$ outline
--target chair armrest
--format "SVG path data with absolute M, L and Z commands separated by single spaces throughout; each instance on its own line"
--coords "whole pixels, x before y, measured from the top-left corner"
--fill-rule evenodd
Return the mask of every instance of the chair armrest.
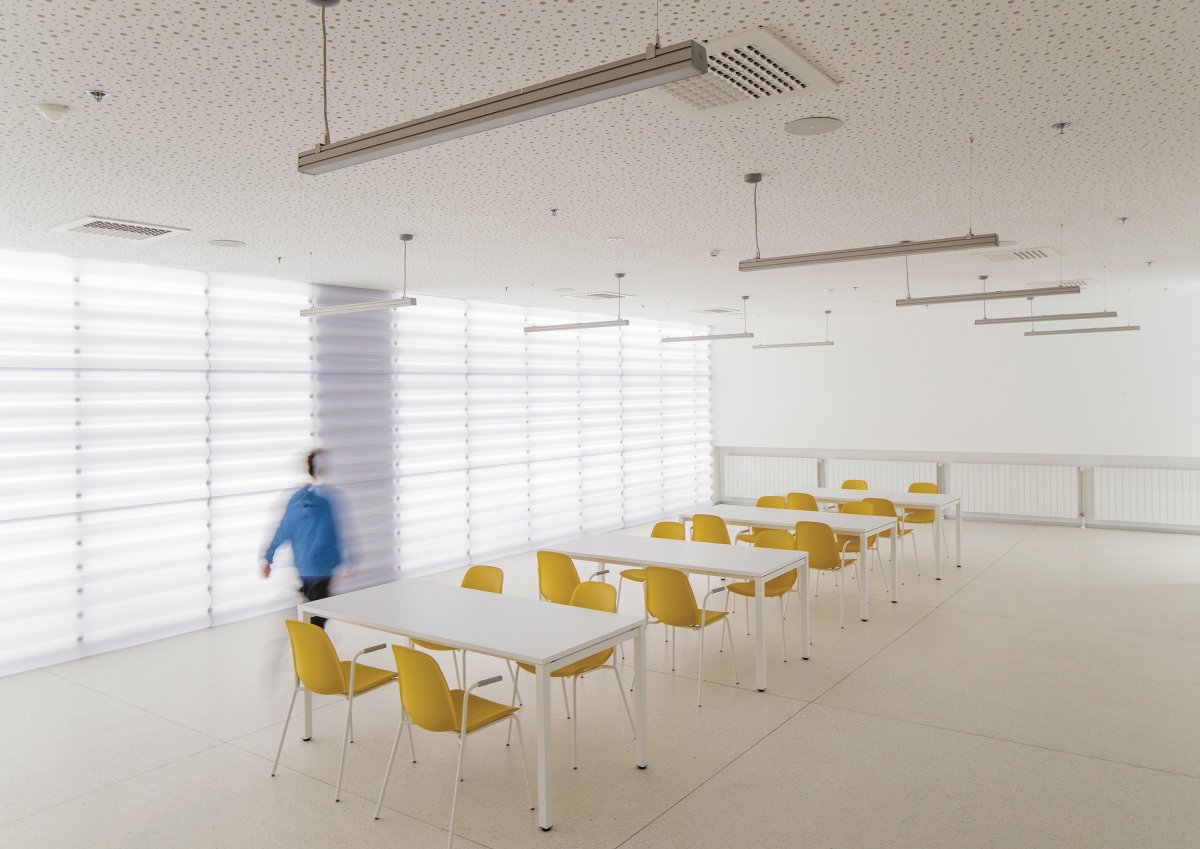
M 500 682 L 503 676 L 497 675 L 477 681 L 472 684 L 467 688 L 466 693 L 468 694 L 476 688 L 485 686 Z
M 588 579 L 589 581 L 597 577 L 602 576 L 609 574 L 609 570 L 607 568 L 603 568 L 591 574 Z
M 383 643 L 365 648 L 355 654 L 351 662 L 353 663 L 357 662 L 358 658 L 365 654 L 384 649 L 387 647 L 387 643 Z

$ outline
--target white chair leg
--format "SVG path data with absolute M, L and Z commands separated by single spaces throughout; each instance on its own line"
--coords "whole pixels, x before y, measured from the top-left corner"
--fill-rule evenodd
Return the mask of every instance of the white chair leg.
M 529 778 L 521 724 L 518 716 L 513 713 L 510 723 L 510 731 L 513 724 L 515 724 L 517 732 L 522 769 L 525 786 L 527 793 L 527 800 L 531 811 L 535 809 Z
M 454 668 L 457 689 L 464 689 L 463 679 L 460 675 L 457 656 L 457 649 L 452 652 L 452 664 Z
M 460 733 L 459 738 L 459 750 L 457 762 L 456 778 L 454 782 L 449 828 L 448 844 L 447 845 L 448 849 L 452 849 L 454 840 L 454 830 L 456 815 L 457 802 L 459 794 L 464 757 L 466 737 Z
M 725 621 L 726 627 L 730 629 L 731 661 L 736 685 L 740 685 L 740 680 L 737 669 L 736 656 L 735 649 L 733 645 L 731 625 L 728 622 L 728 617 Z
M 347 714 L 342 747 L 339 762 L 337 781 L 335 789 L 335 802 L 340 801 L 340 789 L 343 775 L 345 758 L 349 739 L 352 720 L 352 715 L 353 693 L 351 692 L 347 698 Z
M 746 635 L 751 636 L 750 625 L 749 597 L 747 596 L 744 600 L 744 608 L 746 623 Z M 730 637 L 731 641 L 732 637 Z
M 513 680 L 513 692 L 510 701 L 510 706 L 515 706 L 518 698 L 518 678 L 521 671 L 520 666 L 517 666 L 512 676 Z M 510 746 L 512 731 L 512 723 L 510 723 L 506 740 L 506 746 Z
M 619 608 L 621 596 L 621 592 L 623 583 L 623 577 L 619 572 L 618 577 L 618 583 L 616 600 L 617 606 L 617 611 L 619 614 Z M 622 642 L 618 647 L 620 657 L 622 661 L 625 659 L 624 648 L 624 643 Z
M 698 629 L 699 647 L 699 656 L 697 682 L 697 707 L 702 706 L 703 663 L 704 655 L 704 628 L 702 624 Z M 732 637 L 730 633 L 731 649 L 732 652 Z M 728 622 L 728 617 L 725 617 L 723 621 Z
M 672 672 L 676 671 L 676 650 L 675 648 L 677 640 L 671 640 L 671 670 Z M 671 629 L 674 631 L 674 628 Z
M 725 641 L 725 632 L 722 628 L 721 641 L 719 648 L 719 652 L 723 652 Z M 729 593 L 726 591 L 724 601 L 724 608 L 725 612 L 728 612 L 729 604 Z
M 571 720 L 571 706 L 568 697 L 565 685 L 565 678 L 559 678 L 562 688 L 562 692 L 564 700 L 564 704 L 566 705 L 566 718 Z
M 844 629 L 844 581 L 842 573 L 845 567 L 836 571 L 839 593 L 839 626 Z
M 883 565 L 881 555 L 878 547 L 876 547 L 875 552 L 876 559 L 879 566 L 881 576 L 885 586 L 885 591 L 890 592 L 890 588 L 888 584 L 887 571 Z
M 271 777 L 275 776 L 289 724 L 296 698 L 300 685 L 297 679 L 285 718 L 284 724 L 276 754 L 271 771 Z
M 787 596 L 786 592 L 784 595 L 780 597 L 781 625 L 783 663 L 787 663 L 786 650 L 786 621 L 783 613 Z
M 515 669 L 519 669 L 519 667 L 515 668 L 511 661 L 507 660 L 505 662 L 510 678 L 513 678 L 514 682 L 514 691 L 515 689 Z M 520 698 L 519 690 L 514 693 L 516 699 L 515 704 L 523 707 L 523 702 Z
M 623 683 L 620 677 L 619 671 L 614 663 L 611 667 L 617 680 L 618 687 L 633 733 L 635 740 L 637 737 L 637 730 L 628 703 L 624 690 Z
M 376 807 L 374 817 L 375 820 L 379 820 L 382 804 L 389 781 L 391 772 L 395 757 L 404 728 L 408 724 L 406 720 L 402 719 L 397 729 L 384 777 Z M 411 741 L 411 728 L 410 730 L 410 743 Z
M 819 583 L 822 571 L 818 570 L 814 584 L 814 592 L 813 594 L 816 598 L 819 594 Z
M 572 759 L 572 769 L 577 770 L 577 742 L 578 718 L 578 703 L 577 688 L 578 676 L 572 676 L 572 700 L 574 704 L 575 718 L 572 722 L 572 741 L 571 745 Z

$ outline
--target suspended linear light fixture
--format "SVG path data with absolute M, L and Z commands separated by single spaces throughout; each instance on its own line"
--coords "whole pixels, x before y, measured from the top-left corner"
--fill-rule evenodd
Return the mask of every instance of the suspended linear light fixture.
M 1077 294 L 1082 290 L 1079 284 L 1063 284 L 1061 285 L 1035 289 L 1017 290 L 1000 290 L 927 297 L 908 297 L 896 300 L 896 306 L 922 306 L 994 300 L 1056 295 Z
M 1141 330 L 1140 325 L 1126 325 L 1124 326 L 1114 326 L 1079 328 L 1063 329 L 1039 331 L 1027 331 L 1023 334 L 1027 337 L 1036 337 L 1058 335 L 1134 331 Z
M 826 331 L 825 341 L 764 344 L 760 344 L 752 346 L 755 349 L 765 349 L 824 346 L 833 346 L 834 342 L 829 339 L 829 316 L 832 310 L 824 310 Z
M 617 281 L 617 318 L 613 320 L 603 320 L 599 321 L 550 325 L 531 325 L 524 328 L 524 333 L 577 330 L 613 327 L 623 327 L 629 325 L 629 321 L 621 317 L 621 301 L 623 297 L 621 293 L 621 282 L 626 273 L 618 272 L 614 274 Z
M 576 107 L 705 74 L 709 70 L 705 47 L 694 40 L 665 47 L 650 44 L 644 53 L 577 73 L 528 86 L 490 98 L 333 143 L 326 140 L 298 156 L 298 171 L 308 174 L 320 174 L 509 125 Z
M 975 235 L 969 226 L 967 236 L 921 241 L 904 241 L 898 243 L 811 253 L 762 258 L 759 246 L 757 196 L 758 183 L 762 181 L 762 173 L 753 173 L 744 175 L 744 181 L 754 185 L 754 212 L 755 256 L 739 262 L 739 271 L 750 271 L 882 258 L 999 246 L 998 234 Z
M 417 305 L 416 299 L 407 296 L 407 244 L 414 238 L 412 234 L 405 233 L 399 236 L 403 246 L 403 290 L 401 298 L 378 301 L 363 302 L 321 307 L 312 306 L 299 312 L 301 316 L 316 316 L 359 312 L 413 306 Z
M 665 337 L 659 340 L 663 343 L 712 341 L 730 339 L 743 339 L 754 338 L 754 334 L 746 330 L 747 319 L 747 303 L 750 296 L 743 294 L 743 332 L 728 334 L 715 334 L 678 337 Z
M 974 321 L 974 325 L 993 325 L 1047 321 L 1086 320 L 1091 319 L 1114 318 L 1119 314 L 1115 311 L 1099 311 L 1095 312 L 1036 315 L 978 319 Z

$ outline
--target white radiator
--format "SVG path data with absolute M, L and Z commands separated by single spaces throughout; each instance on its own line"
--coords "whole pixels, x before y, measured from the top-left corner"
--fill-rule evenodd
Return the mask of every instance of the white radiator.
M 953 463 L 947 466 L 946 492 L 962 497 L 962 510 L 967 513 L 1045 518 L 1076 519 L 1079 515 L 1078 469 L 1073 466 Z
M 831 487 L 839 487 L 844 480 L 851 479 L 865 480 L 871 490 L 886 492 L 906 492 L 913 482 L 937 482 L 937 464 L 933 462 L 912 461 L 832 459 L 827 462 L 825 485 Z
M 1157 525 L 1200 526 L 1200 470 L 1096 467 L 1093 476 L 1093 518 L 1098 521 L 1107 521 Z
M 765 495 L 785 495 L 789 492 L 815 487 L 817 483 L 818 460 L 814 458 L 780 457 L 739 455 L 725 455 L 723 459 L 721 488 L 722 498 L 755 498 Z

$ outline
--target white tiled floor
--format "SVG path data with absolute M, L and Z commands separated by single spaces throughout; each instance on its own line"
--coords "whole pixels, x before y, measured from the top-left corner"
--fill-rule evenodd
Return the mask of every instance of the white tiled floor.
M 1200 544 L 1196 537 L 972 522 L 964 526 L 964 569 L 948 566 L 940 583 L 926 559 L 919 578 L 910 562 L 900 605 L 888 604 L 878 572 L 873 577 L 871 622 L 858 622 L 849 585 L 846 630 L 837 628 L 837 592 L 826 576 L 814 601 L 813 660 L 800 661 L 793 616 L 788 618 L 790 662 L 782 663 L 777 607 L 768 603 L 769 693 L 752 691 L 752 646 L 739 605 L 735 625 L 741 685 L 734 686 L 728 653 L 706 653 L 705 707 L 694 707 L 696 636 L 680 634 L 676 674 L 658 627 L 650 640 L 651 769 L 634 770 L 629 728 L 611 675 L 588 676 L 580 684 L 579 771 L 569 768 L 570 725 L 556 704 L 558 822 L 552 833 L 539 833 L 524 798 L 516 746 L 507 749 L 500 729 L 470 739 L 456 845 L 496 847 L 854 847 L 1192 847 L 1200 830 Z M 395 690 L 387 687 L 359 702 L 342 803 L 332 801 L 343 707 L 319 700 L 313 742 L 301 743 L 293 725 L 277 778 L 267 776 L 290 686 L 290 658 L 278 616 L 270 616 L 0 680 L 0 846 L 10 847 L 434 847 L 444 845 L 455 748 L 448 735 L 417 734 L 418 764 L 399 756 L 380 822 L 370 817 L 398 714 Z M 533 558 L 505 558 L 506 592 L 534 596 Z M 376 641 L 378 635 L 335 624 L 329 629 L 343 652 Z M 472 656 L 471 678 L 503 670 L 503 663 Z M 623 604 L 639 610 L 639 588 L 626 586 Z

